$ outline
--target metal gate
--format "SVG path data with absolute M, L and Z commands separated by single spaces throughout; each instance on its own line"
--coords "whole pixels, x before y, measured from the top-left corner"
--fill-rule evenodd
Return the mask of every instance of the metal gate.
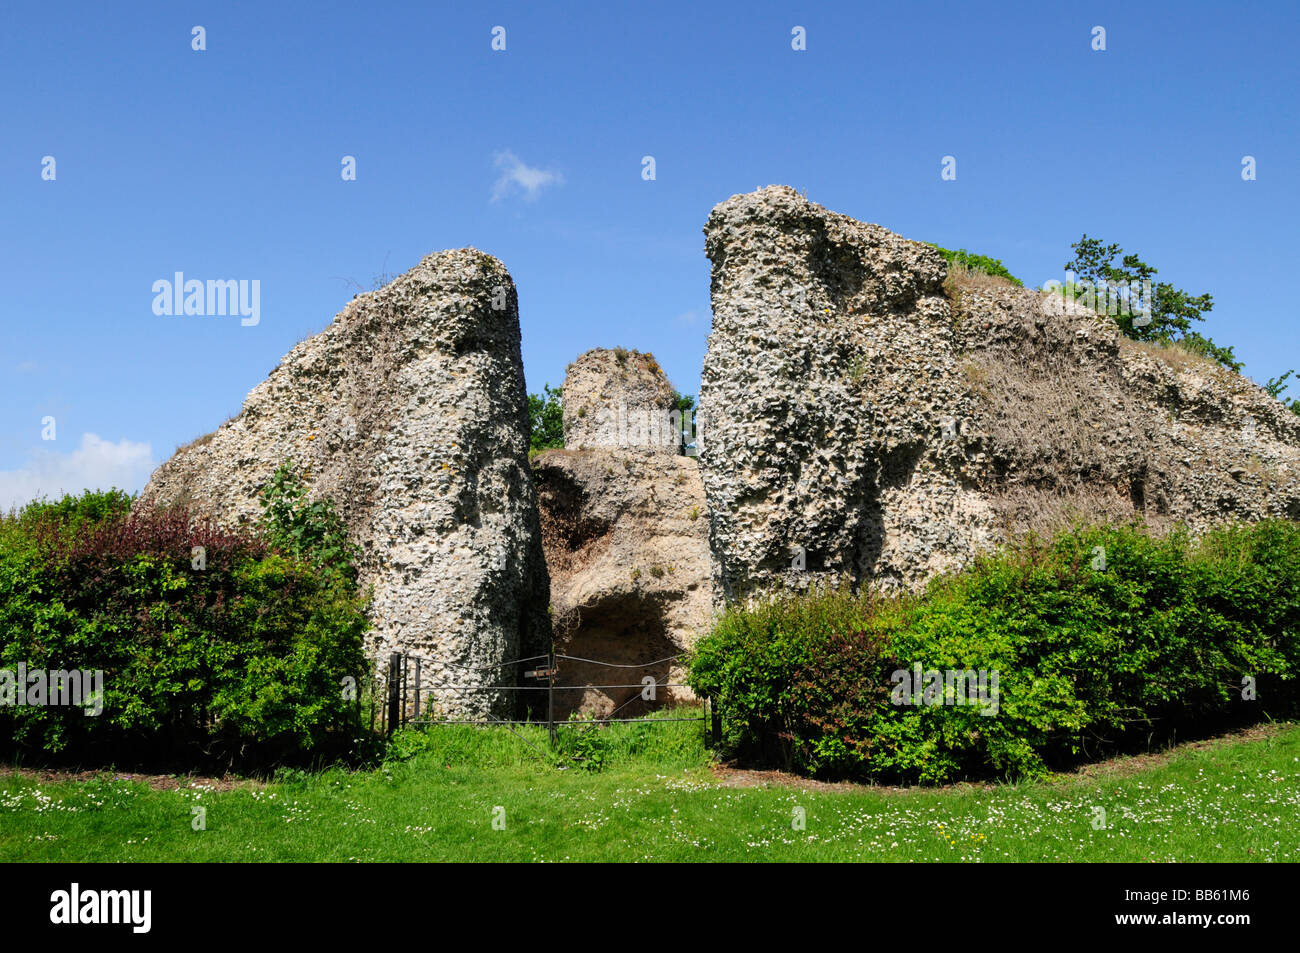
M 393 652 L 381 691 L 386 703 L 376 712 L 377 690 L 371 693 L 371 728 L 379 715 L 379 728 L 387 734 L 405 725 L 546 725 L 553 746 L 560 728 L 598 724 L 631 723 L 655 724 L 698 722 L 710 724 L 713 743 L 720 741 L 721 729 L 720 711 L 712 699 L 705 698 L 700 716 L 654 718 L 614 717 L 636 701 L 656 701 L 658 690 L 690 687 L 645 675 L 638 682 L 622 681 L 606 683 L 558 684 L 562 662 L 582 663 L 619 671 L 642 670 L 678 661 L 679 655 L 637 664 L 616 663 L 555 653 L 505 661 L 488 667 L 460 667 L 468 671 L 497 673 L 490 685 L 458 684 L 428 681 L 423 674 L 423 658 Z M 529 718 L 442 718 L 429 716 L 434 700 L 439 693 L 471 693 L 475 692 L 512 693 L 546 693 L 526 707 L 537 715 Z M 577 723 L 555 717 L 556 692 L 588 690 L 639 690 L 608 714 Z M 534 681 L 538 684 L 517 684 Z

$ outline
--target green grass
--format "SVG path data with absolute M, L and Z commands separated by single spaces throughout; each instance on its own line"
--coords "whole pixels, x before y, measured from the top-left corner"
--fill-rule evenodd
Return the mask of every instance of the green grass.
M 1040 783 L 903 790 L 854 787 L 727 786 L 714 775 L 697 724 L 615 726 L 601 731 L 605 770 L 560 769 L 546 750 L 545 732 L 445 726 L 401 740 L 402 759 L 372 771 L 302 774 L 264 786 L 251 783 L 232 790 L 159 790 L 109 773 L 87 781 L 46 783 L 26 775 L 0 775 L 0 861 L 646 861 L 714 860 L 737 861 L 1294 861 L 1300 859 L 1300 726 L 1288 725 L 1172 750 L 1168 755 L 1115 761 Z M 192 830 L 193 807 L 206 807 L 207 830 Z M 1106 808 L 1108 828 L 1094 830 L 1095 807 Z M 493 810 L 504 807 L 504 830 L 493 829 Z M 806 814 L 806 829 L 793 829 L 796 807 Z

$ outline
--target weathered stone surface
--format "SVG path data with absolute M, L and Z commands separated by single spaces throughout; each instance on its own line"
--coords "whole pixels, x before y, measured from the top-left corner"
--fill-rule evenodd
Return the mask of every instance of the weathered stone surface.
M 621 448 L 647 447 L 676 453 L 679 446 L 680 421 L 672 420 L 674 390 L 653 355 L 623 348 L 609 349 L 596 348 L 585 352 L 569 365 L 562 391 L 563 421 L 566 447 L 572 449 Z
M 707 509 L 696 459 L 648 450 L 564 450 L 544 451 L 534 461 L 558 652 L 572 656 L 633 666 L 674 656 L 691 647 L 713 621 Z M 688 689 L 657 689 L 656 705 L 643 705 L 637 688 L 601 689 L 600 685 L 636 685 L 647 674 L 660 683 L 683 684 L 685 674 L 675 662 L 642 669 L 612 668 L 563 660 L 559 684 L 593 687 L 557 693 L 557 711 L 563 715 L 575 710 L 606 715 L 618 708 L 620 718 L 691 696 Z
M 313 498 L 333 498 L 361 552 L 361 585 L 373 587 L 371 651 L 383 667 L 391 650 L 421 656 L 425 684 L 492 685 L 514 680 L 518 666 L 497 673 L 491 665 L 549 649 L 548 589 L 533 485 L 528 468 L 528 421 L 515 287 L 501 262 L 472 248 L 432 254 L 386 287 L 354 299 L 324 332 L 298 344 L 246 399 L 240 414 L 160 466 L 143 492 L 140 505 L 185 503 L 228 524 L 258 517 L 257 490 L 287 456 L 306 469 Z M 513 699 L 501 692 L 438 692 L 432 699 L 446 712 L 506 711 Z
M 936 573 L 961 567 L 981 550 L 1029 529 L 1054 530 L 1072 518 L 1113 519 L 1139 515 L 1160 526 L 1183 520 L 1196 531 L 1219 520 L 1300 514 L 1300 419 L 1251 382 L 1184 353 L 1122 340 L 1114 321 L 1079 305 L 1055 306 L 1056 298 L 989 279 L 946 279 L 947 264 L 935 249 L 811 204 L 792 189 L 777 186 L 733 197 L 714 208 L 704 229 L 712 274 L 714 322 L 700 391 L 703 481 L 712 514 L 711 543 L 720 595 L 731 598 L 746 587 L 803 586 L 820 577 L 840 574 L 884 590 L 917 588 Z M 790 568 L 802 553 L 804 571 Z
M 972 418 L 963 422 L 960 443 L 981 462 L 980 483 L 995 511 L 1000 539 L 1032 530 L 1051 532 L 1072 519 L 1123 520 L 1139 517 L 1159 530 L 1183 522 L 1196 534 L 1218 522 L 1280 516 L 1300 519 L 1300 418 L 1248 379 L 1178 348 L 1138 343 L 1121 336 L 1113 319 L 1032 290 L 975 284 L 955 288 L 954 343 L 974 399 Z
M 787 187 L 770 187 L 753 194 L 734 197 L 714 208 L 705 227 L 707 255 L 711 258 L 714 323 L 704 364 L 700 401 L 704 485 L 713 516 L 712 545 L 722 594 L 729 598 L 746 586 L 800 585 L 823 576 L 847 575 L 888 585 L 955 567 L 993 539 L 993 512 L 960 471 L 961 448 L 942 436 L 945 419 L 969 415 L 970 400 L 951 345 L 951 319 L 943 288 L 947 265 L 935 249 L 815 206 Z M 790 569 L 801 558 L 805 570 Z

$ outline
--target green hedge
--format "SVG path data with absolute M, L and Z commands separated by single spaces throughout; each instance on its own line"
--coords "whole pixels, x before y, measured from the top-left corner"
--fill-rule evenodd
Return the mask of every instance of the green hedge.
M 923 597 L 881 601 L 844 592 L 772 599 L 747 609 L 733 608 L 698 645 L 691 660 L 690 683 L 696 692 L 721 699 L 727 752 L 745 761 L 781 764 L 806 774 L 884 781 L 936 783 L 968 778 L 1042 776 L 1051 768 L 1110 753 L 1133 743 L 1213 730 L 1217 725 L 1296 715 L 1300 702 L 1300 527 L 1286 520 L 1217 529 L 1194 544 L 1184 532 L 1156 539 L 1135 527 L 1078 528 L 1047 543 L 1032 540 L 979 562 L 962 574 L 934 581 Z M 980 670 L 998 674 L 996 704 L 901 704 L 893 674 L 921 671 Z M 1255 700 L 1243 698 L 1245 677 L 1254 679 Z
M 0 669 L 103 671 L 102 713 L 95 717 L 76 707 L 0 705 L 0 749 L 9 757 L 102 763 L 264 764 L 329 759 L 355 747 L 360 728 L 355 701 L 345 697 L 343 679 L 366 680 L 361 636 L 368 626 L 348 572 L 313 561 L 309 553 L 268 545 L 275 532 L 228 533 L 195 520 L 182 510 L 127 513 L 128 497 L 106 507 L 101 493 L 49 504 L 39 503 L 0 520 Z M 320 517 L 295 498 L 278 516 L 301 529 L 304 515 Z M 204 546 L 203 568 L 196 568 L 194 546 Z

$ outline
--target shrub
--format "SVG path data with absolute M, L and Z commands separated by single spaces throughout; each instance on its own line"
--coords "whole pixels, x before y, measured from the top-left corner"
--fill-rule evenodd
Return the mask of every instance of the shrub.
M 114 488 L 107 491 L 87 491 L 80 496 L 68 495 L 58 501 L 38 500 L 28 504 L 16 515 L 15 520 L 19 525 L 30 527 L 36 524 L 54 524 L 73 531 L 88 523 L 99 523 L 112 517 L 124 515 L 130 510 L 132 501 L 129 494 Z
M 590 717 L 570 714 L 568 726 L 557 732 L 557 744 L 553 757 L 555 764 L 565 766 L 574 766 L 593 773 L 600 772 L 605 766 L 610 754 L 606 727 L 599 724 Z
M 357 553 L 347 538 L 346 529 L 331 500 L 322 498 L 308 503 L 306 486 L 291 461 L 285 460 L 259 492 L 259 503 L 263 510 L 261 527 L 268 542 L 281 551 L 308 562 L 320 572 L 335 580 L 346 589 L 354 589 L 357 576 L 355 565 Z
M 964 249 L 956 250 L 945 249 L 939 246 L 928 243 L 940 252 L 947 261 L 950 267 L 955 265 L 960 266 L 992 276 L 1004 278 L 1017 286 L 1023 287 L 1022 282 L 1011 274 L 1000 260 L 981 255 L 971 253 Z
M 103 712 L 96 718 L 75 707 L 0 706 L 0 746 L 7 754 L 106 763 L 262 764 L 333 757 L 353 747 L 359 728 L 355 704 L 343 696 L 342 679 L 351 676 L 361 683 L 366 669 L 361 640 L 368 623 L 345 571 L 312 559 L 331 544 L 331 529 L 290 506 L 288 524 L 304 529 L 297 539 L 321 542 L 320 549 L 277 550 L 259 533 L 222 531 L 180 509 L 128 512 L 88 494 L 0 520 L 0 669 L 103 670 Z M 203 569 L 193 560 L 193 546 L 205 547 Z
M 731 609 L 692 656 L 690 681 L 695 691 L 721 699 L 727 751 L 743 759 L 783 763 L 803 773 L 886 781 L 946 782 L 963 778 L 1043 776 L 1050 767 L 1077 762 L 1152 739 L 1211 730 L 1231 720 L 1245 721 L 1300 712 L 1300 527 L 1285 520 L 1216 529 L 1195 545 L 1184 531 L 1156 539 L 1136 527 L 1078 527 L 1047 542 L 1031 538 L 952 577 L 935 580 L 923 597 L 886 600 L 852 596 L 781 597 L 751 608 Z M 982 670 L 999 676 L 993 705 L 896 704 L 893 672 Z M 1244 701 L 1243 680 L 1254 678 L 1259 700 Z
M 720 699 L 724 714 L 724 746 L 744 760 L 781 763 L 800 770 L 815 771 L 813 763 L 800 756 L 804 733 L 796 722 L 805 715 L 792 701 L 795 685 L 816 680 L 816 659 L 824 654 L 836 633 L 861 631 L 870 615 L 869 606 L 844 589 L 800 597 L 776 596 L 725 612 L 711 633 L 698 643 L 690 658 L 690 684 L 697 693 Z M 812 688 L 801 688 L 799 698 L 808 702 Z

